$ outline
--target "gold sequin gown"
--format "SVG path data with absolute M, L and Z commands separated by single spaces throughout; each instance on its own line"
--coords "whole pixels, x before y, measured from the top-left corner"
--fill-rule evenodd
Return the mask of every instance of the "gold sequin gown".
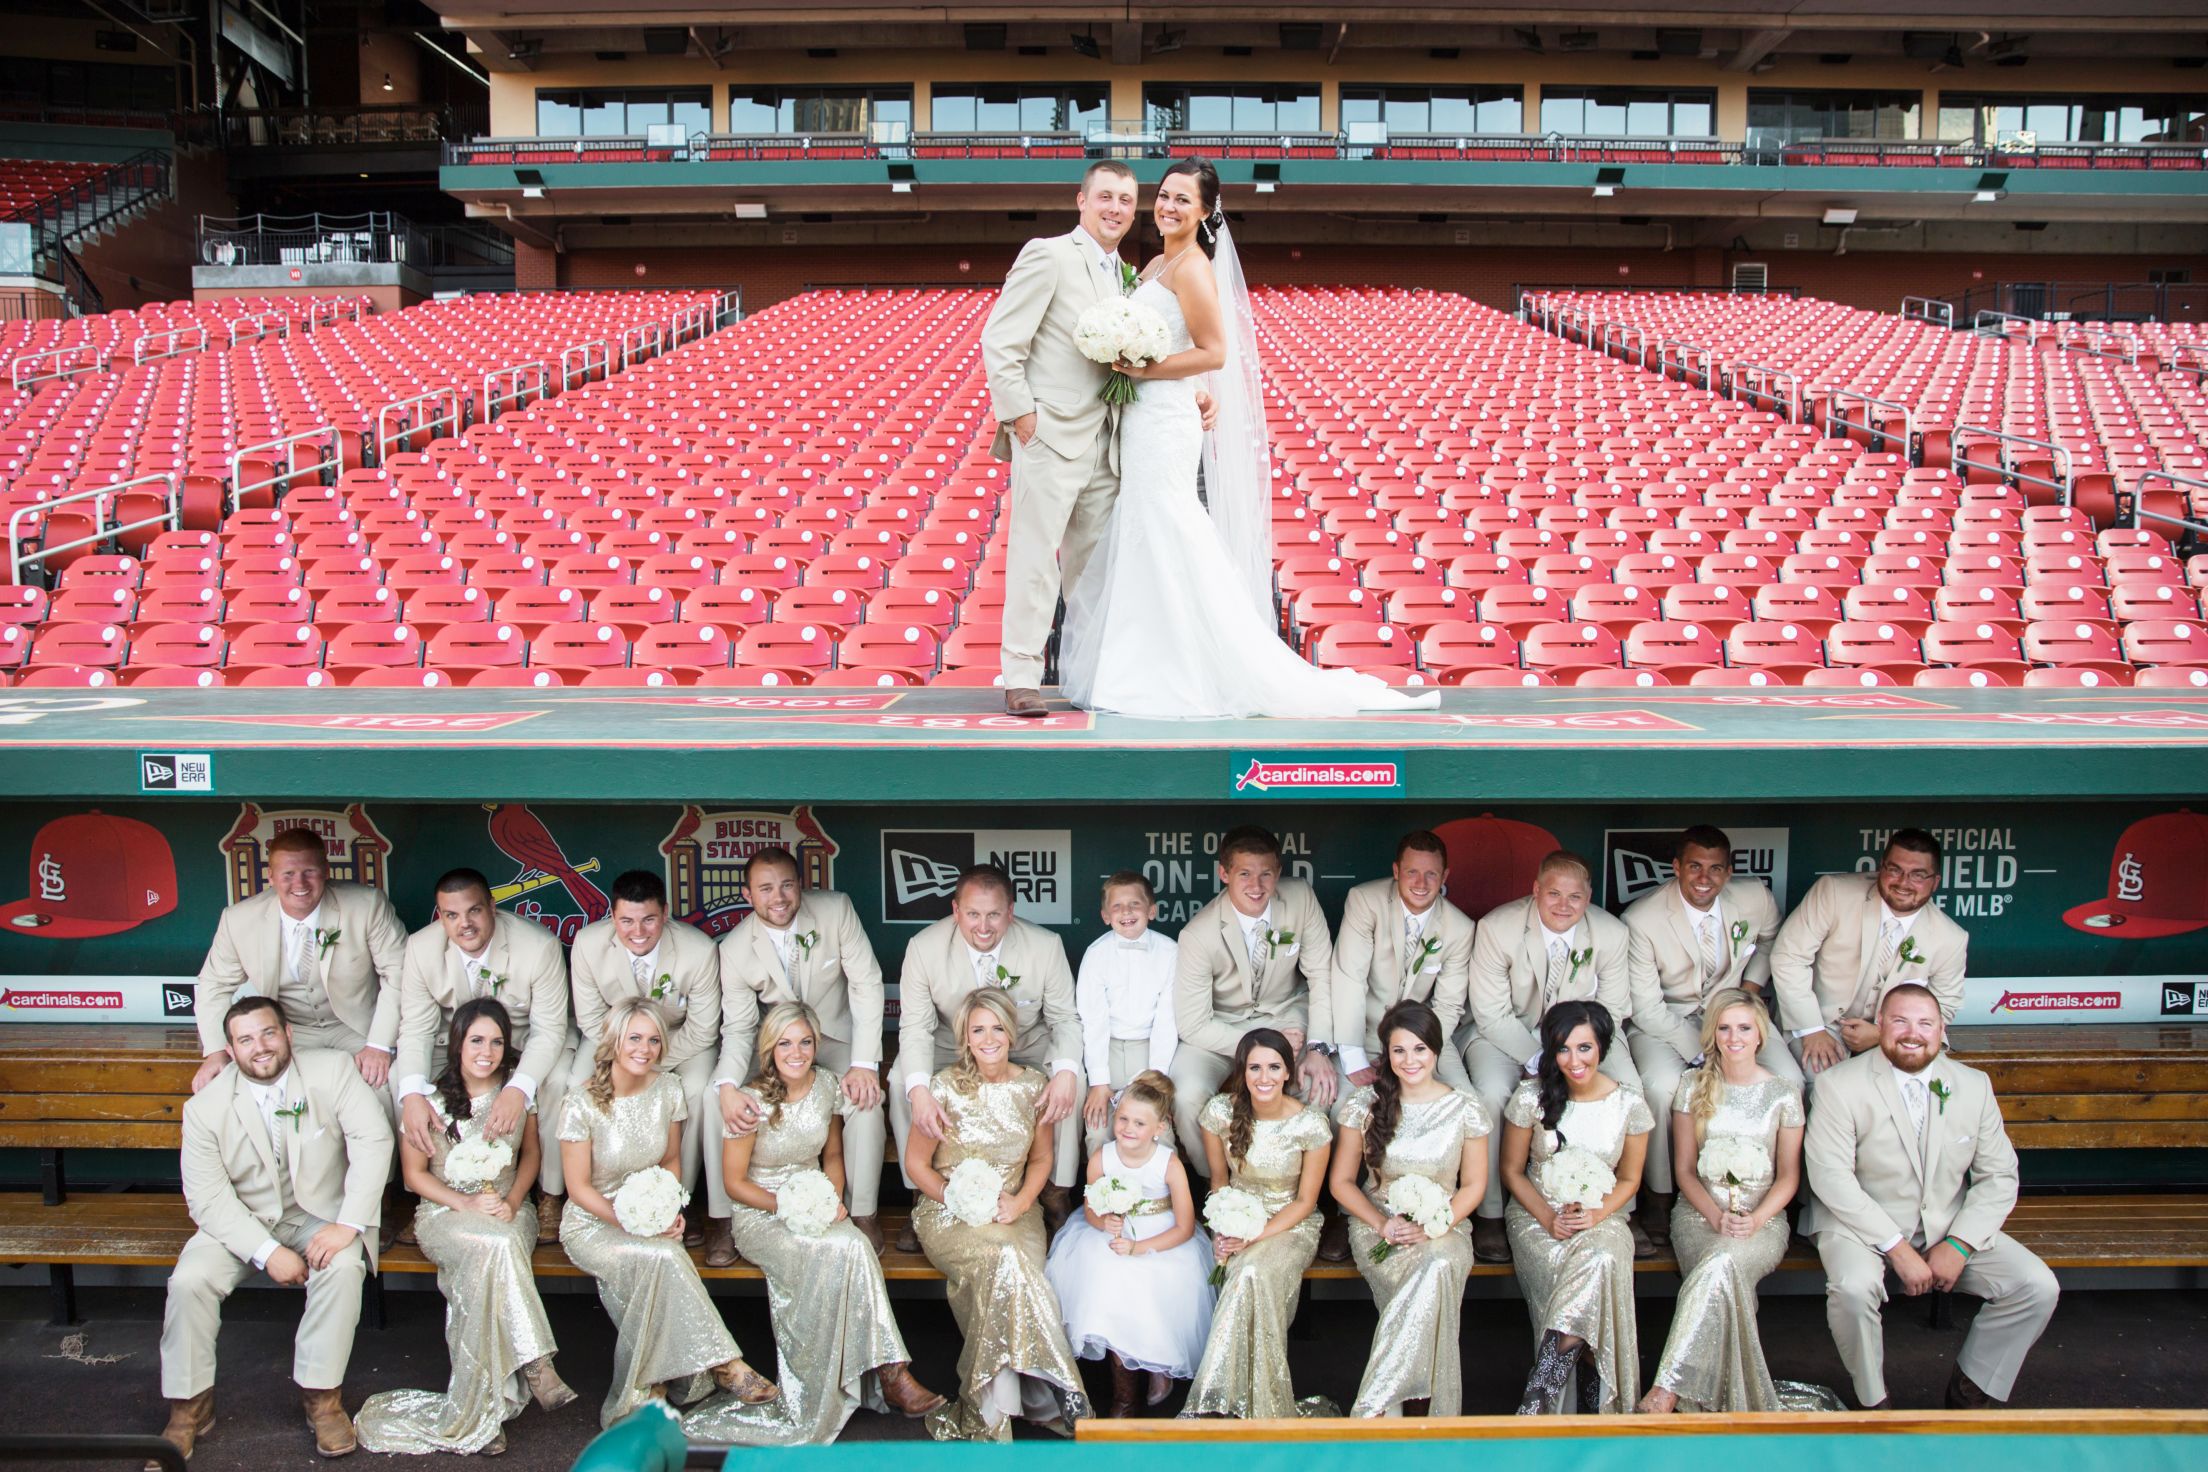
M 862 1400 L 883 1409 L 871 1378 L 875 1368 L 909 1359 L 892 1313 L 880 1263 L 869 1241 L 846 1218 L 818 1237 L 799 1237 L 776 1214 L 735 1203 L 729 1220 L 733 1239 L 744 1259 L 763 1269 L 779 1360 L 777 1401 L 747 1407 L 727 1392 L 718 1392 L 683 1418 L 685 1434 L 691 1442 L 755 1446 L 832 1443 Z M 755 1087 L 744 1089 L 763 1112 L 755 1137 L 748 1178 L 772 1192 L 801 1172 L 819 1170 L 832 1119 L 853 1112 L 835 1074 L 817 1068 L 804 1099 L 782 1104 L 779 1121 L 766 1120 L 767 1106 Z
M 1578 1337 L 1588 1344 L 1600 1379 L 1600 1412 L 1608 1414 L 1632 1411 L 1640 1398 L 1632 1236 L 1623 1210 L 1561 1243 L 1513 1198 L 1505 1211 L 1515 1275 L 1528 1309 L 1536 1344 L 1545 1330 Z M 1538 1081 L 1522 1080 L 1505 1105 L 1506 1120 L 1532 1130 L 1527 1175 L 1538 1183 L 1539 1167 L 1559 1149 L 1558 1139 L 1594 1154 L 1616 1169 L 1628 1135 L 1646 1134 L 1654 1124 L 1641 1092 L 1621 1083 L 1608 1097 L 1589 1103 L 1566 1101 L 1557 1131 L 1542 1128 Z
M 1365 1417 L 1397 1415 L 1406 1400 L 1430 1399 L 1432 1416 L 1459 1415 L 1462 1399 L 1459 1330 L 1466 1284 L 1474 1259 L 1469 1221 L 1459 1221 L 1441 1237 L 1413 1247 L 1396 1247 L 1382 1262 L 1372 1262 L 1372 1252 L 1383 1240 L 1378 1232 L 1352 1216 L 1348 1227 L 1353 1260 L 1372 1291 L 1379 1317 L 1366 1370 L 1351 1415 Z M 1385 1190 L 1405 1175 L 1423 1175 L 1454 1195 L 1458 1185 L 1465 1141 L 1486 1139 L 1493 1124 L 1477 1097 L 1452 1088 L 1438 1098 L 1404 1103 L 1376 1180 L 1368 1173 L 1363 1185 L 1374 1206 L 1386 1215 Z M 1337 1122 L 1344 1128 L 1369 1129 L 1374 1090 L 1361 1088 L 1342 1105 Z
M 1784 1259 L 1790 1228 L 1782 1211 L 1745 1240 L 1719 1235 L 1682 1195 L 1671 1214 L 1672 1240 L 1684 1278 L 1676 1302 L 1672 1324 L 1654 1383 L 1676 1394 L 1682 1410 L 1724 1412 L 1786 1409 L 1769 1373 L 1760 1344 L 1757 1284 Z M 1734 1136 L 1762 1145 L 1767 1160 L 1776 1160 L 1780 1130 L 1805 1126 L 1805 1114 L 1799 1085 L 1774 1077 L 1751 1085 L 1721 1085 L 1719 1106 L 1705 1128 L 1705 1141 Z M 1744 1211 L 1756 1210 L 1774 1183 L 1768 1168 L 1737 1190 L 1737 1206 Z M 1681 1080 L 1676 1097 L 1682 1106 L 1690 1097 L 1697 1074 L 1690 1072 Z M 1720 1208 L 1728 1205 L 1728 1186 L 1703 1179 Z
M 525 1204 L 506 1222 L 473 1210 L 459 1210 L 424 1199 L 415 1216 L 415 1237 L 424 1255 L 438 1267 L 438 1285 L 447 1303 L 446 1337 L 451 1376 L 446 1391 L 402 1390 L 371 1395 L 355 1418 L 360 1445 L 373 1452 L 473 1454 L 496 1438 L 504 1422 L 524 1410 L 530 1398 L 520 1372 L 523 1366 L 557 1350 L 537 1289 L 531 1263 L 539 1221 L 534 1204 Z M 440 1127 L 434 1137 L 429 1169 L 443 1179 L 443 1162 L 456 1143 L 441 1127 L 450 1123 L 441 1096 L 432 1096 Z M 461 1141 L 481 1138 L 482 1120 L 498 1095 L 495 1089 L 473 1099 L 473 1115 L 459 1123 Z M 515 1165 L 511 1163 L 487 1188 L 504 1196 L 514 1186 Z
M 1211 1332 L 1181 1415 L 1256 1419 L 1332 1413 L 1334 1408 L 1316 1399 L 1299 1405 L 1294 1394 L 1288 1365 L 1288 1336 L 1305 1272 L 1316 1255 L 1322 1224 L 1316 1209 L 1289 1230 L 1236 1253 L 1228 1260 L 1214 1311 Z M 1276 1214 L 1296 1198 L 1307 1152 L 1329 1148 L 1333 1132 L 1325 1112 L 1305 1105 L 1280 1121 L 1255 1120 L 1248 1156 L 1230 1160 L 1230 1186 L 1258 1195 L 1269 1213 Z M 1231 1099 L 1222 1093 L 1208 1100 L 1198 1118 L 1201 1128 L 1226 1140 L 1232 1115 Z
M 650 1398 L 654 1386 L 667 1382 L 669 1398 L 679 1405 L 694 1401 L 711 1390 L 710 1369 L 740 1355 L 680 1238 L 640 1238 L 573 1204 L 561 1216 L 560 1240 L 571 1261 L 597 1281 L 600 1297 L 617 1329 L 612 1381 L 601 1410 L 601 1425 L 609 1426 Z M 592 1148 L 590 1182 L 609 1202 L 627 1176 L 664 1160 L 671 1126 L 687 1117 L 680 1080 L 661 1072 L 644 1089 L 601 1110 L 580 1085 L 567 1093 L 558 1134 L 560 1141 L 588 1142 Z
M 1042 1210 L 1033 1207 L 1011 1225 L 972 1226 L 952 1216 L 940 1203 L 922 1196 L 914 1209 L 914 1227 L 928 1259 L 945 1274 L 948 1299 L 963 1338 L 957 1398 L 926 1417 L 927 1430 L 937 1439 L 1010 1441 L 1013 1414 L 1070 1422 L 1090 1414 L 1078 1368 L 1065 1336 L 1060 1305 L 1046 1278 L 1047 1235 Z M 1001 1174 L 1007 1194 L 1019 1194 L 1038 1123 L 1039 1097 L 1048 1083 L 1041 1073 L 1024 1067 L 1002 1082 L 961 1086 L 954 1068 L 936 1073 L 929 1088 L 946 1117 L 945 1136 L 936 1146 L 932 1164 L 946 1178 L 967 1157 L 981 1157 Z

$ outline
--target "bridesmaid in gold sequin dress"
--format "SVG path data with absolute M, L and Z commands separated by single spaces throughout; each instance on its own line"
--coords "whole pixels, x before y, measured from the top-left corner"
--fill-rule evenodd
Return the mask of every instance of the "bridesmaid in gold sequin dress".
M 1501 1163 L 1510 1202 L 1505 1215 L 1515 1274 L 1537 1338 L 1537 1357 L 1519 1413 L 1546 1414 L 1560 1410 L 1567 1387 L 1578 1370 L 1577 1409 L 1584 1413 L 1621 1413 L 1634 1407 L 1639 1391 L 1632 1241 L 1625 1214 L 1639 1188 L 1652 1117 L 1639 1091 L 1599 1073 L 1599 1064 L 1614 1040 L 1613 1018 L 1599 1001 L 1558 1002 L 1542 1017 L 1538 1076 L 1519 1084 L 1507 1101 Z M 1551 1204 L 1541 1189 L 1544 1166 L 1567 1147 L 1590 1153 L 1611 1169 L 1615 1182 L 1596 1207 Z
M 1351 1255 L 1373 1294 L 1380 1317 L 1352 1416 L 1459 1415 L 1463 1396 L 1458 1333 L 1465 1287 L 1474 1259 L 1468 1221 L 1485 1191 L 1491 1122 L 1477 1098 L 1442 1081 L 1435 1071 L 1446 1040 L 1438 1014 L 1416 1000 L 1399 1002 L 1384 1014 L 1376 1031 L 1384 1049 L 1375 1083 L 1358 1090 L 1342 1105 L 1329 1186 L 1350 1219 Z M 1424 1228 L 1384 1209 L 1388 1188 L 1407 1175 L 1423 1176 L 1450 1193 L 1451 1226 L 1440 1238 L 1429 1238 Z
M 1257 1195 L 1271 1215 L 1260 1235 L 1247 1239 L 1214 1237 L 1213 1248 L 1224 1272 L 1207 1345 L 1181 1414 L 1252 1419 L 1335 1413 L 1335 1408 L 1319 1399 L 1299 1403 L 1294 1396 L 1288 1365 L 1287 1331 L 1294 1315 L 1304 1273 L 1316 1254 L 1321 1227 L 1317 1209 L 1332 1145 L 1332 1130 L 1324 1111 L 1309 1106 L 1291 1092 L 1293 1050 L 1282 1033 L 1259 1027 L 1244 1034 L 1229 1072 L 1227 1090 L 1208 1101 L 1198 1116 L 1211 1179 Z
M 517 1131 L 519 1154 L 492 1180 L 470 1194 L 444 1180 L 444 1162 L 456 1144 L 482 1139 L 482 1121 L 513 1070 L 509 1015 L 496 999 L 482 998 L 463 1003 L 452 1018 L 446 1053 L 448 1064 L 430 1100 L 441 1125 L 428 1157 L 401 1139 L 404 1184 L 422 1200 L 415 1216 L 416 1242 L 438 1270 L 438 1285 L 447 1302 L 446 1336 L 451 1373 L 446 1391 L 390 1391 L 371 1396 L 355 1418 L 359 1444 L 376 1453 L 497 1455 L 505 1450 L 503 1422 L 521 1413 L 532 1395 L 549 1411 L 577 1399 L 552 1368 L 555 1344 L 535 1283 L 531 1261 L 538 1221 L 528 1188 L 537 1176 L 539 1141 L 534 1128 Z
M 598 1282 L 600 1296 L 617 1329 L 612 1382 L 601 1410 L 601 1423 L 609 1426 L 650 1398 L 695 1401 L 716 1384 L 753 1404 L 774 1398 L 775 1388 L 745 1364 L 683 1246 L 681 1217 L 659 1238 L 638 1238 L 619 1224 L 611 1198 L 629 1175 L 656 1164 L 679 1174 L 681 1126 L 687 1110 L 679 1079 L 657 1071 L 664 1049 L 664 1022 L 656 1004 L 640 999 L 609 1014 L 588 1084 L 567 1094 L 559 1130 L 569 1202 L 560 1222 L 560 1241 L 572 1261 Z
M 769 1009 L 761 1022 L 752 1074 L 744 1091 L 758 1107 L 760 1122 L 754 1133 L 721 1141 L 723 1174 L 733 1204 L 730 1227 L 736 1247 L 764 1272 L 779 1358 L 777 1401 L 751 1407 L 732 1396 L 716 1395 L 684 1417 L 684 1433 L 693 1442 L 757 1446 L 832 1443 L 863 1399 L 915 1417 L 944 1404 L 912 1379 L 876 1252 L 839 1203 L 835 1224 L 818 1237 L 799 1236 L 777 1214 L 777 1193 L 802 1172 L 821 1171 L 842 1198 L 845 1185 L 842 1121 L 853 1109 L 835 1074 L 817 1067 L 818 1019 L 803 1002 L 782 1002 Z
M 1675 1167 L 1681 1195 L 1672 1212 L 1672 1239 L 1684 1278 L 1655 1382 L 1638 1407 L 1643 1412 L 1696 1411 L 1729 1412 L 1788 1409 L 1771 1379 L 1760 1344 L 1757 1286 L 1784 1258 L 1789 1236 L 1786 1208 L 1800 1186 L 1805 1114 L 1799 1086 L 1760 1067 L 1756 1058 L 1771 1025 L 1762 1003 L 1745 990 L 1730 988 L 1713 995 L 1704 1015 L 1700 1042 L 1705 1064 L 1683 1078 L 1672 1117 Z M 1725 1138 L 1750 1141 L 1762 1151 L 1756 1170 L 1735 1185 L 1703 1174 L 1706 1145 Z
M 947 1295 L 964 1340 L 958 1367 L 959 1398 L 927 1415 L 927 1428 L 937 1440 L 1011 1440 L 1011 1419 L 1018 1415 L 1067 1436 L 1073 1421 L 1090 1414 L 1079 1371 L 1064 1332 L 1060 1305 L 1046 1278 L 1046 1226 L 1035 1204 L 1050 1175 L 1054 1133 L 1038 1128 L 1039 1098 L 1047 1083 L 1042 1074 L 1010 1061 L 1018 1024 L 1009 995 L 999 988 L 975 988 L 960 1005 L 956 1021 L 959 1060 L 933 1077 L 929 1088 L 945 1116 L 945 1135 L 935 1142 L 916 1124 L 904 1162 L 920 1199 L 912 1220 L 927 1257 L 945 1274 Z M 947 1178 L 960 1162 L 978 1156 L 998 1171 L 1004 1183 L 997 1219 L 987 1226 L 973 1226 L 950 1215 L 942 1200 Z

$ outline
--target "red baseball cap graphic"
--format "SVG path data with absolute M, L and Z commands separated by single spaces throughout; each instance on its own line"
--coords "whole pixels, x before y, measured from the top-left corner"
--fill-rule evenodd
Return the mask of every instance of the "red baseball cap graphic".
M 1551 832 L 1534 824 L 1484 814 L 1478 818 L 1460 819 L 1440 825 L 1435 831 L 1445 844 L 1449 867 L 1448 898 L 1475 921 L 1503 903 L 1530 895 L 1541 859 L 1562 846 Z
M 2160 938 L 2208 927 L 2208 816 L 2182 811 L 2145 818 L 2127 827 L 2112 854 L 2107 898 L 2066 910 L 2063 920 L 2074 929 L 2125 939 Z
M 176 870 L 170 846 L 158 829 L 141 821 L 93 812 L 51 820 L 38 831 L 31 845 L 28 862 L 29 897 L 0 908 L 0 923 L 13 931 L 53 939 L 74 939 L 112 935 L 173 911 L 176 905 Z

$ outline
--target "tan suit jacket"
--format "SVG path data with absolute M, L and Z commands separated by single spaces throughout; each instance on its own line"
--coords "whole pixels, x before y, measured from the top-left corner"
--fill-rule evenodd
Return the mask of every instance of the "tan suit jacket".
M 1403 911 L 1393 878 L 1382 878 L 1359 885 L 1349 890 L 1332 956 L 1333 1043 L 1363 1047 L 1372 1060 L 1380 1058 L 1379 1020 L 1397 1001 L 1412 1000 L 1428 1003 L 1440 1018 L 1445 1044 L 1461 1021 L 1467 1008 L 1474 922 L 1444 897 L 1425 916 L 1421 952 L 1415 963 L 1403 954 Z
M 958 1006 L 977 983 L 966 944 L 954 921 L 947 917 L 922 929 L 907 946 L 900 974 L 900 1025 L 898 1035 L 897 1088 L 905 1093 L 914 1073 L 932 1076 L 938 1051 L 955 1056 L 957 1039 L 954 1029 Z M 1020 1024 L 1013 1051 L 1023 1060 L 1068 1060 L 1078 1069 L 1083 1051 L 1073 977 L 1062 942 L 1054 931 L 1014 918 L 999 945 L 998 964 L 1019 980 L 1009 989 Z
M 585 926 L 577 935 L 570 950 L 573 1016 L 582 1038 L 582 1053 L 593 1054 L 612 1009 L 637 997 L 649 997 L 654 987 L 665 986 L 660 1001 L 668 1029 L 662 1066 L 671 1069 L 715 1048 L 720 1025 L 721 987 L 718 959 L 713 941 L 691 925 L 669 919 L 662 928 L 653 980 L 646 986 L 637 984 L 627 949 L 622 946 L 610 917 Z
M 279 1120 L 287 1157 L 279 1162 L 260 1109 L 243 1074 L 232 1065 L 185 1103 L 182 1119 L 181 1177 L 189 1214 L 197 1227 L 242 1261 L 249 1262 L 283 1215 L 277 1171 L 287 1171 L 295 1204 L 316 1218 L 358 1226 L 371 1268 L 375 1264 L 382 1192 L 390 1171 L 394 1139 L 383 1104 L 361 1079 L 350 1056 L 329 1050 L 303 1049 L 293 1053 L 291 1098 L 306 1103 L 298 1121 Z
M 317 956 L 322 980 L 334 1014 L 369 1043 L 387 1049 L 394 1048 L 399 1028 L 400 970 L 407 933 L 389 899 L 373 887 L 347 882 L 330 882 L 321 901 L 321 929 L 338 931 L 338 939 Z M 282 952 L 282 916 L 277 892 L 267 889 L 222 911 L 211 947 L 199 973 L 195 1012 L 203 1056 L 226 1047 L 221 1019 L 239 993 L 278 997 L 287 962 Z
M 803 894 L 790 930 L 796 935 L 816 937 L 810 948 L 794 947 L 795 990 L 785 973 L 767 927 L 752 914 L 727 933 L 718 943 L 721 995 L 720 1053 L 714 1077 L 742 1082 L 750 1077 L 760 1019 L 767 1008 L 785 1001 L 802 1001 L 813 1010 L 826 1037 L 849 1046 L 851 1065 L 879 1067 L 883 1052 L 884 981 L 874 950 L 849 897 L 833 890 L 810 890 Z
M 2018 1163 L 1988 1077 L 1943 1053 L 1926 1068 L 1927 1084 L 1936 1082 L 1950 1094 L 1944 1106 L 1936 1096 L 1928 1101 L 1924 1140 L 1917 1139 L 1891 1063 L 1876 1050 L 1842 1061 L 1816 1077 L 1803 1152 L 1814 1194 L 1810 1230 L 1842 1232 L 1877 1251 L 1897 1237 L 1930 1245 L 1951 1234 L 1974 1250 L 1986 1246 L 2002 1228 L 2018 1198 Z
M 427 1079 L 433 1054 L 455 1008 L 476 996 L 495 996 L 508 1010 L 519 1055 L 516 1070 L 541 1087 L 565 1046 L 569 1012 L 569 989 L 564 956 L 559 941 L 542 927 L 496 911 L 492 937 L 478 966 L 490 973 L 493 982 L 483 982 L 470 967 L 467 975 L 442 926 L 434 921 L 409 937 L 405 949 L 400 1009 L 400 1038 L 394 1073 L 401 1082 L 418 1076 Z
M 1548 961 L 1544 928 L 1530 896 L 1501 904 L 1478 922 L 1471 964 L 1470 1005 L 1479 1035 L 1511 1058 L 1523 1063 L 1540 1052 L 1538 1032 Z M 1572 933 L 1573 950 L 1592 948 L 1594 953 L 1574 974 L 1567 963 L 1567 978 L 1550 1002 L 1593 998 L 1609 1010 L 1620 1031 L 1631 1012 L 1628 932 L 1621 920 L 1591 905 Z
M 1063 458 L 1072 459 L 1091 453 L 1098 436 L 1110 434 L 1110 409 L 1099 397 L 1109 370 L 1081 355 L 1073 335 L 1082 312 L 1098 302 L 1117 298 L 1123 289 L 1098 262 L 1100 246 L 1079 228 L 1069 234 L 1032 239 L 1021 249 L 982 332 L 982 350 L 992 410 L 999 423 L 992 451 L 999 460 L 1011 460 L 1010 424 L 1030 411 L 1036 415 L 1036 439 Z
M 1882 903 L 1871 875 L 1838 874 L 1821 877 L 1780 927 L 1771 951 L 1771 975 L 1787 1030 L 1836 1026 L 1841 1017 L 1872 1018 L 1885 991 L 1903 981 L 1925 985 L 1936 996 L 1945 1019 L 1951 1024 L 1962 1004 L 1969 934 L 1932 903 L 1919 910 L 1907 937 L 1923 961 L 1904 962 L 1898 953 L 1884 977 L 1870 974 L 1877 955 Z
M 1721 971 L 1705 986 L 1701 950 L 1675 879 L 1630 905 L 1622 917 L 1629 933 L 1629 988 L 1633 1030 L 1661 1041 L 1688 1062 L 1701 1054 L 1698 1015 L 1714 992 L 1734 986 L 1766 987 L 1770 976 L 1770 946 L 1780 924 L 1776 903 L 1764 883 L 1734 879 L 1720 893 L 1715 904 L 1720 930 Z
M 1292 943 L 1273 949 L 1260 976 L 1253 971 L 1238 912 L 1223 893 L 1199 910 L 1178 936 L 1174 1008 L 1182 1044 L 1231 1058 L 1245 1033 L 1257 1027 L 1304 1031 L 1307 1043 L 1337 1043 L 1333 987 L 1332 939 L 1322 910 L 1309 886 L 1297 880 L 1280 879 L 1270 907 L 1270 928 L 1293 934 Z

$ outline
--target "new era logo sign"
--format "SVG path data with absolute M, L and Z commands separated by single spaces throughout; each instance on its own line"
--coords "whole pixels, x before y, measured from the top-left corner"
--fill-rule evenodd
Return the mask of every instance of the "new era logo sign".
M 214 790 L 211 755 L 206 753 L 141 753 L 141 790 L 148 793 L 209 793 Z
M 2208 983 L 2191 984 L 2165 983 L 2162 987 L 2160 1013 L 2165 1016 L 2185 1016 L 2208 1015 Z
M 196 988 L 192 986 L 164 984 L 161 988 L 161 1001 L 163 1016 L 168 1017 L 193 1017 L 196 1011 L 195 1002 Z
M 1066 924 L 1072 920 L 1070 888 L 1072 841 L 1070 830 L 903 830 L 882 833 L 883 919 L 890 923 L 926 923 L 949 915 L 960 874 L 971 865 L 992 864 L 1004 871 L 1012 883 L 1016 915 L 1038 924 Z

